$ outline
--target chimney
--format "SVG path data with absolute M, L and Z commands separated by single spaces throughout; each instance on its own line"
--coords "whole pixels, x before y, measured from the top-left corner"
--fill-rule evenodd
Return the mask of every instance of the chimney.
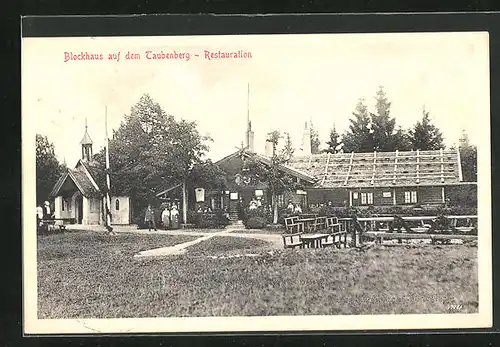
M 302 139 L 302 143 L 301 154 L 304 155 L 308 156 L 311 155 L 311 147 L 310 130 L 308 126 L 307 122 L 305 122 L 305 126 L 303 135 Z
M 266 140 L 265 147 L 265 155 L 268 157 L 272 157 L 273 153 L 273 143 L 270 141 Z

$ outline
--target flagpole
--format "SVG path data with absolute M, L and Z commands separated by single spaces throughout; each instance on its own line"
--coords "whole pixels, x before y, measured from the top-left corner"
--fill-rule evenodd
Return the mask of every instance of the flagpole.
M 111 204 L 109 192 L 110 192 L 110 177 L 109 172 L 110 168 L 109 157 L 109 142 L 107 126 L 107 104 L 105 107 L 105 140 L 106 168 L 106 205 L 105 209 L 106 215 L 106 226 L 108 229 L 111 228 Z

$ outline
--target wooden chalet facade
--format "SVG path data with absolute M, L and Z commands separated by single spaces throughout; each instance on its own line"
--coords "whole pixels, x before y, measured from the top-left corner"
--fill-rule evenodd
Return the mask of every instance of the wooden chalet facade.
M 334 206 L 354 206 L 421 205 L 441 205 L 447 203 L 456 204 L 458 192 L 465 189 L 472 194 L 477 195 L 476 182 L 462 182 L 462 169 L 458 150 L 438 150 L 434 151 L 418 151 L 322 154 L 293 157 L 289 165 L 300 171 L 315 177 L 315 183 L 306 189 L 308 204 L 319 204 L 331 201 Z

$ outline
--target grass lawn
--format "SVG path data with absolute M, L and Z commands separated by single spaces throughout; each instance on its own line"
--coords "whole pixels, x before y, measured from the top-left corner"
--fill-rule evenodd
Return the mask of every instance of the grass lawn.
M 81 232 L 40 237 L 38 243 L 38 278 L 39 318 L 102 318 L 190 316 L 380 314 L 391 313 L 447 313 L 452 304 L 462 305 L 458 312 L 477 312 L 478 304 L 477 269 L 477 247 L 462 245 L 436 246 L 377 246 L 367 249 L 274 250 L 273 255 L 263 251 L 266 246 L 256 240 L 233 237 L 231 242 L 226 236 L 218 236 L 199 244 L 184 255 L 160 258 L 132 258 L 133 253 L 146 249 L 171 245 L 191 240 L 188 236 L 126 234 L 113 237 Z M 243 254 L 252 247 L 262 252 L 262 256 L 214 259 L 205 256 L 213 251 L 215 255 L 240 249 Z

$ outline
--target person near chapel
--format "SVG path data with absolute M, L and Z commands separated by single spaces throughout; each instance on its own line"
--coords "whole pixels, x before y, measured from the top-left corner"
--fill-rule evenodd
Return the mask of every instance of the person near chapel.
M 152 205 L 148 205 L 148 206 L 145 213 L 145 222 L 148 226 L 148 230 L 151 231 L 151 229 L 157 230 L 155 222 L 155 218 L 154 211 L 151 206 Z
M 171 209 L 170 214 L 171 224 L 170 224 L 172 229 L 178 229 L 179 227 L 179 211 L 176 205 L 174 204 Z
M 170 218 L 171 220 L 170 211 L 170 205 L 168 204 L 166 204 L 164 209 L 162 212 L 161 218 L 164 229 L 167 230 L 170 228 Z
M 47 201 L 44 202 L 43 213 L 43 218 L 46 219 L 50 219 L 52 216 L 50 205 L 51 204 Z
M 293 204 L 291 200 L 289 200 L 287 207 L 287 212 L 292 213 L 294 212 L 294 208 L 295 209 Z
M 37 206 L 36 209 L 37 226 L 38 227 L 40 227 L 42 223 L 41 221 L 43 218 L 43 210 L 41 206 Z

